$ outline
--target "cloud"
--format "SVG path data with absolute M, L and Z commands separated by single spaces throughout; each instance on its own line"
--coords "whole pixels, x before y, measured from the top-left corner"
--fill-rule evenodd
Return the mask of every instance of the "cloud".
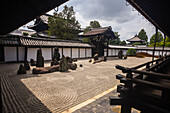
M 142 19 L 142 16 L 139 16 L 137 11 L 132 11 L 132 7 L 130 6 L 127 7 L 126 5 L 126 1 L 124 0 L 71 0 L 59 7 L 59 11 L 62 11 L 64 5 L 73 6 L 76 13 L 76 17 L 77 19 L 80 23 L 82 28 L 84 28 L 89 25 L 90 21 L 92 20 L 96 20 L 100 22 L 100 23 L 103 27 L 108 26 L 112 26 L 113 31 L 119 32 L 121 40 L 126 40 L 133 37 L 136 33 L 137 34 L 143 27 L 147 33 L 149 39 L 154 32 L 154 27 L 149 24 L 145 19 Z M 52 14 L 53 11 L 49 12 Z
M 76 12 L 78 12 L 86 19 L 98 19 L 102 20 L 113 21 L 113 20 L 119 23 L 122 23 L 127 22 L 133 20 L 134 15 L 130 15 L 130 10 L 127 10 L 124 0 L 70 0 L 72 1 L 68 2 L 68 5 L 73 5 Z

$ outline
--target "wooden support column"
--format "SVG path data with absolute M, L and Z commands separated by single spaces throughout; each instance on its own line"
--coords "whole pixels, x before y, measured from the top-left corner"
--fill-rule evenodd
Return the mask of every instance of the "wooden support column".
M 16 55 L 17 59 L 17 62 L 19 62 L 19 50 L 17 45 L 16 49 L 16 53 L 17 57 Z
M 152 62 L 154 60 L 155 50 L 157 40 L 158 28 L 156 26 L 156 33 L 155 37 L 154 48 L 152 58 Z
M 27 54 L 28 50 L 28 48 L 29 47 L 25 46 L 25 50 L 24 61 L 27 61 L 27 56 L 28 52 Z
M 109 42 L 107 40 L 107 58 L 109 55 L 109 48 L 108 50 L 109 46 Z
M 80 58 L 80 48 L 78 48 L 78 58 Z
M 0 78 L 0 111 L 3 112 L 2 109 L 2 92 L 1 85 L 2 81 L 1 80 L 1 75 Z
M 166 35 L 164 33 L 164 39 L 162 51 L 162 56 L 163 56 L 165 44 Z
M 72 57 L 72 48 L 71 46 L 70 53 L 71 59 Z
M 54 55 L 53 50 L 53 46 L 51 49 L 51 58 L 53 61 L 53 53 Z

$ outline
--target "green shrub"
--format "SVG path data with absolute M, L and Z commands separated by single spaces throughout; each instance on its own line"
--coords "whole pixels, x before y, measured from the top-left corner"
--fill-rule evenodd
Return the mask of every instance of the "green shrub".
M 83 38 L 83 40 L 81 41 L 86 42 L 90 42 L 90 39 L 88 38 Z
M 38 37 L 37 34 L 32 34 L 31 37 Z
M 135 42 L 135 43 L 132 44 L 134 45 L 143 45 L 139 42 Z
M 29 34 L 25 32 L 23 32 L 24 37 L 25 36 L 28 36 Z
M 133 48 L 129 48 L 127 52 L 127 55 L 136 55 L 136 50 Z

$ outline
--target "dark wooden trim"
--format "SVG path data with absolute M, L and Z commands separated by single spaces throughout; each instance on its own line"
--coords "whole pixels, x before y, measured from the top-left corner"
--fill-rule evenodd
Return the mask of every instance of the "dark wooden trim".
M 16 51 L 17 63 L 19 60 L 19 49 L 17 45 L 16 50 Z
M 80 58 L 80 48 L 78 48 L 78 58 Z
M 53 50 L 54 48 L 52 46 L 51 51 L 51 59 L 53 59 Z
M 27 45 L 26 47 L 25 45 L 25 50 L 24 61 L 27 61 L 28 49 Z
M 2 108 L 2 92 L 1 85 L 2 81 L 1 80 L 1 76 L 0 78 L 0 109 L 1 113 L 3 113 Z
M 72 59 L 72 46 L 70 49 L 70 56 Z

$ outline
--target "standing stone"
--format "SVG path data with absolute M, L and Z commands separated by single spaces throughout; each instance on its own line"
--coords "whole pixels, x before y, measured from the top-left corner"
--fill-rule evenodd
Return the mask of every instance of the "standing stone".
M 36 67 L 44 67 L 44 59 L 42 55 L 42 51 L 43 50 L 39 49 L 37 51 L 37 60 Z
M 32 59 L 30 59 L 31 66 L 36 66 L 36 62 Z
M 54 49 L 54 54 L 52 59 L 51 66 L 56 65 L 60 64 L 59 63 L 60 57 L 59 49 L 57 48 Z
M 30 70 L 30 66 L 27 60 L 26 62 L 25 60 L 24 64 L 24 68 L 25 66 L 26 70 Z
M 24 66 L 22 64 L 19 66 L 19 70 L 17 72 L 18 75 L 22 74 L 26 74 L 26 70 Z
M 118 53 L 118 58 L 122 59 L 123 57 L 123 51 L 121 49 Z
M 126 56 L 125 54 L 124 59 L 127 59 L 127 55 Z
M 97 60 L 98 60 L 98 54 L 95 54 L 94 57 L 94 61 Z
M 68 64 L 66 59 L 64 55 L 63 55 L 60 61 L 60 72 L 67 72 L 68 70 Z
M 53 58 L 58 61 L 60 60 L 60 55 L 59 50 L 60 49 L 56 48 L 54 50 L 54 57 Z

